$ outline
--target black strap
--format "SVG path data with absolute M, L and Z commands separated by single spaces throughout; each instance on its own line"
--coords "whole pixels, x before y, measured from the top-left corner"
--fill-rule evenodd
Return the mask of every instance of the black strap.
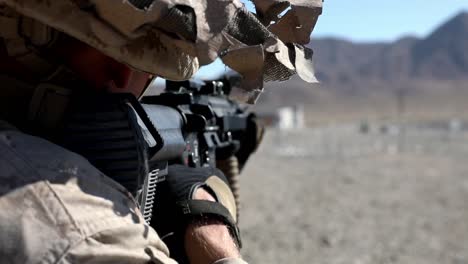
M 240 233 L 238 228 L 233 218 L 228 210 L 221 203 L 204 200 L 185 200 L 187 201 L 178 202 L 177 204 L 179 207 L 184 218 L 193 219 L 193 217 L 197 217 L 209 215 L 215 217 L 220 220 L 228 226 L 232 237 L 233 237 L 238 247 L 241 248 L 242 244 L 240 237 Z

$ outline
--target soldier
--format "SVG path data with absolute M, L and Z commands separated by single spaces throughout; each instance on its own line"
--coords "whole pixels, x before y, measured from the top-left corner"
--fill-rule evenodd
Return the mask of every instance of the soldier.
M 0 0 L 0 211 L 0 258 L 3 263 L 176 263 L 169 255 L 168 248 L 155 231 L 146 224 L 134 199 L 125 188 L 104 175 L 82 157 L 48 141 L 58 127 L 73 93 L 83 89 L 112 92 L 128 92 L 140 97 L 154 76 L 178 80 L 189 79 L 201 65 L 207 64 L 220 55 L 226 64 L 243 75 L 244 83 L 235 96 L 247 102 L 254 102 L 261 92 L 263 80 L 284 80 L 296 73 L 306 81 L 314 81 L 310 50 L 300 45 L 308 43 L 311 31 L 321 10 L 321 1 L 255 1 L 258 19 L 243 8 L 238 0 L 136 0 L 118 1 L 96 0 Z M 240 241 L 235 221 L 236 209 L 223 175 L 217 170 L 197 169 L 175 166 L 170 168 L 167 187 L 174 201 L 167 201 L 169 208 L 181 201 L 208 201 L 209 207 L 218 208 L 221 213 L 187 219 L 174 226 L 174 231 L 182 235 L 184 252 L 191 263 L 244 263 L 239 252 Z M 283 17 L 277 16 L 287 8 L 291 9 Z

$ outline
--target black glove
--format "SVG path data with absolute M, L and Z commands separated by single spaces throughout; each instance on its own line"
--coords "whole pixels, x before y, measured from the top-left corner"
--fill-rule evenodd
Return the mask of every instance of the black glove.
M 186 262 L 183 244 L 187 225 L 196 220 L 206 217 L 213 218 L 222 222 L 227 225 L 235 242 L 240 248 L 241 244 L 240 237 L 238 228 L 236 224 L 236 210 L 235 201 L 226 179 L 222 172 L 214 168 L 192 168 L 182 165 L 170 165 L 166 181 L 159 184 L 157 188 L 155 203 L 151 224 L 156 230 L 163 240 L 168 246 L 171 252 L 172 257 L 182 263 Z M 204 200 L 194 200 L 193 197 L 197 188 L 203 188 L 215 198 L 216 202 Z

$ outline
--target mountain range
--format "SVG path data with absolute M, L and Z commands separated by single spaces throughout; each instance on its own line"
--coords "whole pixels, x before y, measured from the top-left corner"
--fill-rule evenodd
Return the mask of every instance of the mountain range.
M 283 83 L 267 83 L 264 98 L 260 99 L 258 109 L 269 111 L 280 106 L 296 104 L 305 104 L 306 108 L 312 105 L 342 104 L 347 103 L 353 106 L 352 102 L 363 104 L 376 98 L 383 101 L 400 94 L 416 97 L 434 96 L 451 97 L 454 91 L 460 92 L 465 90 L 468 100 L 468 12 L 462 12 L 442 24 L 426 37 L 422 38 L 407 36 L 390 43 L 356 43 L 344 39 L 332 38 L 313 39 L 309 45 L 314 51 L 316 73 L 321 85 L 314 85 L 306 84 L 296 78 Z
M 315 59 L 318 78 L 325 83 L 345 83 L 363 80 L 379 80 L 383 81 L 421 79 L 432 79 L 443 80 L 464 79 L 468 78 L 468 12 L 463 12 L 438 28 L 425 38 L 407 37 L 402 38 L 392 43 L 371 43 L 357 44 L 349 41 L 329 38 L 313 40 L 309 46 L 315 51 Z

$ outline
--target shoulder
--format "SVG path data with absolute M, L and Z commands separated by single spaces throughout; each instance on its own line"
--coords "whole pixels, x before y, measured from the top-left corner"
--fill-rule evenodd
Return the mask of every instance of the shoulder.
M 105 258 L 109 261 L 128 258 L 128 263 L 147 263 L 154 255 L 167 259 L 167 249 L 153 229 L 146 225 L 134 201 L 126 190 L 96 169 L 82 157 L 40 138 L 27 135 L 2 125 L 0 129 L 0 211 L 0 223 L 0 259 L 15 263 L 56 263 L 60 260 L 67 262 L 78 263 Z

